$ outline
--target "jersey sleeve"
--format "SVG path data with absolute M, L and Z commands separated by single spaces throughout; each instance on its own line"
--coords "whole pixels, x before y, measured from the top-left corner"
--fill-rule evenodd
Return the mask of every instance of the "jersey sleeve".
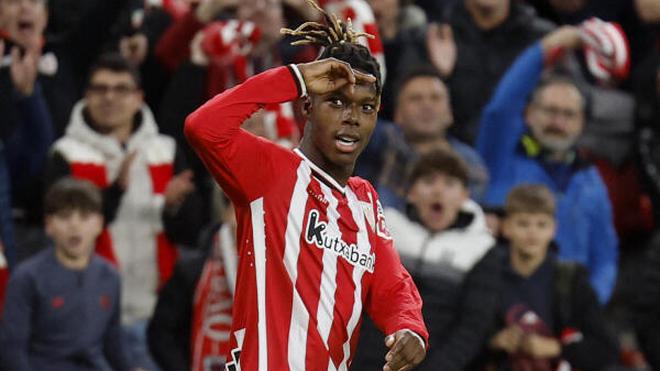
M 428 331 L 422 317 L 422 299 L 410 275 L 402 264 L 386 225 L 383 210 L 375 191 L 371 188 L 370 193 L 374 196 L 375 224 L 375 241 L 376 261 L 372 283 L 367 299 L 366 306 L 367 313 L 376 325 L 384 334 L 388 335 L 403 329 L 408 329 L 422 337 L 428 347 Z
M 216 96 L 188 116 L 184 129 L 186 137 L 213 176 L 234 203 L 245 204 L 261 196 L 281 169 L 278 165 L 278 159 L 282 159 L 281 153 L 288 151 L 267 140 L 255 136 L 241 129 L 241 125 L 257 110 L 269 104 L 281 103 L 295 99 L 304 93 L 304 83 L 295 66 L 275 68 L 252 77 L 241 84 Z

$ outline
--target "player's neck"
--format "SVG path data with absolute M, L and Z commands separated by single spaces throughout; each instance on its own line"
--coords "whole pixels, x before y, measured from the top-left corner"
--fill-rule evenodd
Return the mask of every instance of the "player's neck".
M 315 147 L 306 143 L 305 141 L 301 141 L 299 148 L 300 150 L 311 162 L 330 176 L 341 186 L 345 186 L 353 171 L 353 166 L 346 166 L 338 165 L 332 162 Z

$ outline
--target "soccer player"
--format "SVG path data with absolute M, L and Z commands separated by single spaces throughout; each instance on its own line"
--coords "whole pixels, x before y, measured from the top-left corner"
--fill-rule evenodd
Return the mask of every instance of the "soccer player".
M 385 358 L 384 371 L 411 370 L 424 359 L 428 334 L 421 315 L 421 299 L 408 273 L 401 264 L 386 227 L 377 194 L 369 182 L 351 175 L 358 155 L 366 145 L 374 128 L 380 102 L 381 84 L 378 64 L 366 48 L 355 43 L 358 36 L 351 27 L 323 13 L 328 26 L 312 22 L 284 32 L 305 37 L 300 41 L 321 45 L 324 49 L 317 61 L 275 68 L 255 76 L 210 100 L 186 119 L 185 134 L 209 170 L 231 199 L 236 208 L 239 263 L 228 370 L 347 370 L 354 356 L 363 308 L 386 335 L 385 342 L 390 349 Z M 266 104 L 290 101 L 303 97 L 308 121 L 300 147 L 290 151 L 246 132 L 239 127 L 252 114 Z

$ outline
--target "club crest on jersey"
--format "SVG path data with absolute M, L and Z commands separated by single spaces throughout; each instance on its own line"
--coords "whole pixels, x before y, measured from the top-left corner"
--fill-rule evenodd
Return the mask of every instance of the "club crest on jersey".
M 309 213 L 307 223 L 307 229 L 305 233 L 305 242 L 316 245 L 319 249 L 325 249 L 341 257 L 354 266 L 361 267 L 369 272 L 373 273 L 375 264 L 375 254 L 360 252 L 357 245 L 347 243 L 338 236 L 329 236 L 327 229 L 327 223 L 321 220 L 319 211 L 312 209 Z
M 385 219 L 383 208 L 379 200 L 376 201 L 377 207 L 376 233 L 381 238 L 390 240 L 392 238 L 386 224 Z

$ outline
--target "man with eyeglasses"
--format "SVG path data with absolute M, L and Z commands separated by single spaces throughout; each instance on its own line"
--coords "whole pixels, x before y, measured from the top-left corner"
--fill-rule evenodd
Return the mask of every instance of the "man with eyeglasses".
M 64 137 L 54 144 L 47 171 L 47 182 L 52 182 L 61 177 L 67 175 L 90 180 L 102 190 L 106 228 L 97 241 L 96 252 L 119 267 L 122 283 L 121 320 L 126 342 L 130 352 L 132 364 L 150 370 L 157 370 L 146 350 L 146 326 L 155 306 L 158 288 L 170 277 L 179 252 L 173 243 L 193 240 L 176 232 L 194 233 L 199 230 L 195 209 L 199 207 L 190 196 L 194 189 L 191 170 L 185 168 L 174 139 L 158 133 L 158 128 L 150 109 L 144 104 L 139 75 L 136 69 L 118 54 L 107 54 L 100 57 L 91 69 L 84 98 L 75 105 Z
M 576 144 L 583 131 L 585 123 L 586 101 L 576 84 L 568 78 L 555 75 L 542 78 L 544 67 L 553 64 L 563 55 L 583 46 L 579 28 L 566 26 L 549 34 L 522 53 L 507 71 L 482 114 L 476 147 L 484 159 L 491 175 L 491 182 L 484 198 L 486 206 L 501 206 L 507 194 L 513 187 L 522 183 L 542 183 L 554 192 L 558 202 L 557 212 L 558 228 L 556 237 L 560 258 L 580 262 L 590 269 L 590 281 L 602 304 L 609 300 L 616 281 L 618 250 L 610 201 L 604 184 L 595 167 L 582 158 L 576 150 Z

